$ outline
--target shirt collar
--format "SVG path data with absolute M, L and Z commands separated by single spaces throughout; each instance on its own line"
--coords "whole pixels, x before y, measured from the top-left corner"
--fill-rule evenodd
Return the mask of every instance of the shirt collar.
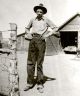
M 44 17 L 42 17 L 41 20 L 44 20 Z M 35 21 L 37 18 L 36 16 Z

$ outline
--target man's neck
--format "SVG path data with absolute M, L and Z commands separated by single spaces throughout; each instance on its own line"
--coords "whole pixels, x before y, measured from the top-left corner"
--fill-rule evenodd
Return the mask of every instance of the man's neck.
M 43 17 L 44 16 L 38 17 L 39 16 L 35 17 L 39 20 L 41 20 Z

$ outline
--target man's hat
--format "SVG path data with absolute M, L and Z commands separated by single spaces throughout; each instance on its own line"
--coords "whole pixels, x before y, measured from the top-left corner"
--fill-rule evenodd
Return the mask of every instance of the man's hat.
M 43 4 L 39 4 L 39 6 L 35 6 L 34 9 L 35 13 L 37 10 L 38 9 L 44 10 L 43 11 L 45 15 L 47 12 L 47 10 L 44 6 L 43 8 Z

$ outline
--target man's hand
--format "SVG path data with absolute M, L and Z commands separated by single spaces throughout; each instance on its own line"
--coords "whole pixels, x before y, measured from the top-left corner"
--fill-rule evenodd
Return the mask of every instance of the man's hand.
M 32 38 L 32 37 L 31 33 L 27 33 L 26 35 L 25 33 L 25 39 L 27 40 L 31 40 Z
M 60 33 L 58 32 L 53 32 L 53 34 L 51 34 L 58 38 L 60 38 Z

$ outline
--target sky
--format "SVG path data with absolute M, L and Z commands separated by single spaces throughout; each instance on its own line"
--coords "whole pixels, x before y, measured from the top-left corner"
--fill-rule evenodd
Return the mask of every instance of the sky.
M 18 27 L 17 33 L 19 34 L 25 32 L 25 28 L 29 22 L 31 18 L 35 17 L 36 15 L 33 10 L 33 7 L 40 4 L 41 3 L 43 3 L 45 7 L 46 7 L 48 11 L 46 15 L 45 13 L 45 17 L 49 18 L 58 28 L 60 26 L 70 18 L 77 13 L 80 13 L 80 0 L 0 0 L 0 31 L 2 31 L 9 30 L 10 28 L 9 22 L 10 23 L 16 23 Z M 8 38 L 9 37 L 9 33 L 11 32 L 7 31 L 5 32 L 3 32 L 3 36 L 4 38 Z

